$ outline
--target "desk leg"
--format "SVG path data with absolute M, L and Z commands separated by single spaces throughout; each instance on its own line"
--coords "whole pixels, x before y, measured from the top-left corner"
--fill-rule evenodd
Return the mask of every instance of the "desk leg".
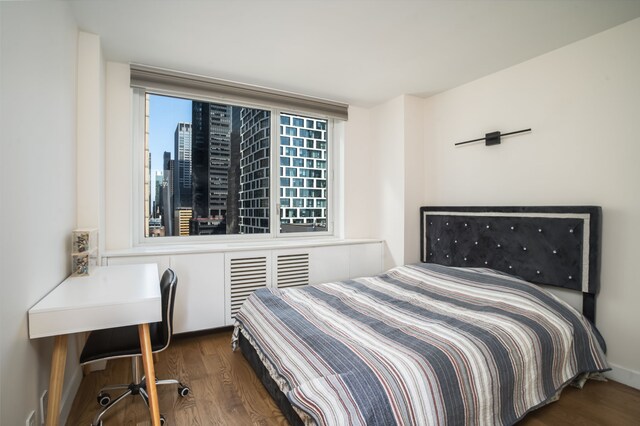
M 46 426 L 57 426 L 59 421 L 60 403 L 63 386 L 68 344 L 67 346 L 67 335 L 59 335 L 55 337 L 52 357 L 49 387 L 49 395 L 47 407 L 47 413 Z
M 149 399 L 149 407 L 152 419 L 152 426 L 160 426 L 160 417 L 158 400 L 155 379 L 155 375 L 152 350 L 150 339 L 149 324 L 140 324 L 138 328 L 140 342 L 144 369 L 146 380 L 146 388 Z

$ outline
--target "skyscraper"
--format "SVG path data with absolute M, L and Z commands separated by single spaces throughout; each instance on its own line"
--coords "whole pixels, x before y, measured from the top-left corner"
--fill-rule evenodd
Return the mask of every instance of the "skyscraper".
M 247 108 L 242 108 L 240 114 L 241 119 L 240 171 L 240 233 L 269 233 L 269 207 L 270 131 L 270 111 Z
M 164 178 L 163 171 L 155 170 L 153 174 L 153 190 L 152 194 L 153 198 L 152 211 L 150 216 L 154 218 L 159 218 L 161 213 L 162 207 L 162 185 Z
M 166 236 L 173 235 L 173 182 L 172 173 L 174 161 L 170 158 L 172 153 L 165 151 L 163 155 L 163 171 L 162 194 L 162 203 L 160 207 L 161 209 L 162 226 L 164 226 Z
M 240 206 L 240 174 L 241 136 L 240 132 L 241 124 L 241 112 L 242 108 L 238 107 L 232 107 L 232 120 L 230 146 L 230 164 L 228 176 L 227 215 L 226 213 L 226 230 L 227 234 L 236 234 L 240 233 L 240 220 L 239 216 Z
M 291 114 L 280 114 L 280 182 L 281 228 L 282 232 L 322 231 L 327 230 L 327 120 L 310 118 Z
M 181 122 L 177 124 L 174 134 L 174 168 L 173 173 L 174 209 L 185 208 L 192 208 L 192 149 L 191 145 L 192 139 L 192 124 Z
M 228 177 L 230 162 L 231 117 L 232 106 L 227 105 L 209 103 L 194 101 L 192 105 L 192 192 L 193 218 L 197 225 L 192 227 L 192 233 L 203 234 L 221 234 L 226 233 L 226 227 L 224 221 L 227 209 Z

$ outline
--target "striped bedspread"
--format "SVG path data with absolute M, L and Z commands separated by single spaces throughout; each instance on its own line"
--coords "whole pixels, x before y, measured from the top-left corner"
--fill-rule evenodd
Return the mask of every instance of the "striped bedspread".
M 260 289 L 248 298 L 236 317 L 235 340 L 240 331 L 254 347 L 272 377 L 305 422 L 323 425 L 486 425 L 513 424 L 531 410 L 552 400 L 565 385 L 585 373 L 608 370 L 601 346 L 605 344 L 588 321 L 577 312 L 542 289 L 516 278 L 488 269 L 453 268 L 430 264 L 417 264 L 395 268 L 379 276 L 287 289 Z

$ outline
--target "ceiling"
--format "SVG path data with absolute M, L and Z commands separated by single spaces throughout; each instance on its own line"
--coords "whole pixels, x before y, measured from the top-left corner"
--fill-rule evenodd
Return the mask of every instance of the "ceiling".
M 401 94 L 428 96 L 471 81 L 597 33 L 640 16 L 640 0 L 277 0 L 69 0 L 80 29 L 100 36 L 105 58 L 111 61 L 140 63 L 319 97 L 366 107 L 375 105 Z

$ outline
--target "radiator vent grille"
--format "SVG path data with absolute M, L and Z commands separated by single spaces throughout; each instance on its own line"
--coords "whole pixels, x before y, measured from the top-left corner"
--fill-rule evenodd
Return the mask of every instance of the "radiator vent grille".
M 307 285 L 309 282 L 309 253 L 300 254 L 278 255 L 277 260 L 277 284 L 278 288 L 283 288 L 303 285 Z
M 236 258 L 230 260 L 231 315 L 233 318 L 246 299 L 251 293 L 260 288 L 266 287 L 267 283 L 267 257 L 252 257 L 250 258 Z

